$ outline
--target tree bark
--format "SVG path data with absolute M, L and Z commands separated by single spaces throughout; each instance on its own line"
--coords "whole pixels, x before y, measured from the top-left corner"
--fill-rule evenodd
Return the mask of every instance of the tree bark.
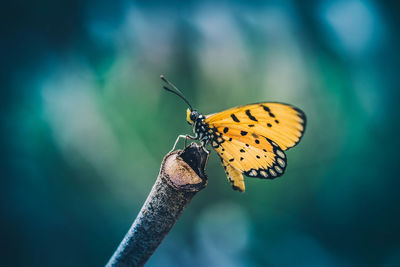
M 197 144 L 193 143 L 185 149 L 168 153 L 163 160 L 159 174 L 153 187 L 138 215 L 131 227 L 106 266 L 143 266 L 153 253 L 176 222 L 194 195 L 206 186 L 207 182 L 207 177 L 204 170 L 208 159 L 208 154 L 200 147 Z

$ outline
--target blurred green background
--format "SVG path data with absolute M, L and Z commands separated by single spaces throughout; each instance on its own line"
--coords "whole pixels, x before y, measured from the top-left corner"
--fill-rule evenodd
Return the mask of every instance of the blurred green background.
M 100 1 L 89 0 L 55 1 L 9 1 L 0 9 L 1 25 L 0 57 L 2 62 L 0 104 L 1 118 L 0 141 L 2 156 L 0 166 L 1 266 L 101 266 L 107 262 L 135 218 L 157 176 L 162 158 L 171 148 L 178 134 L 192 133 L 185 120 L 186 107 L 183 101 L 161 89 L 160 74 L 164 74 L 183 91 L 197 109 L 206 114 L 243 104 L 264 101 L 279 101 L 293 104 L 305 111 L 309 122 L 302 142 L 288 153 L 288 169 L 283 177 L 272 181 L 246 178 L 246 193 L 241 194 L 232 190 L 214 152 L 208 164 L 209 184 L 193 200 L 178 222 L 149 261 L 150 266 L 400 266 L 399 121 L 399 11 L 396 1 L 350 0 L 292 1 Z

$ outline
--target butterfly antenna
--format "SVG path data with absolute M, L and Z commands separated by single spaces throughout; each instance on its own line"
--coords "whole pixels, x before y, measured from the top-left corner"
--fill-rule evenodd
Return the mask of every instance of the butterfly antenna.
M 174 90 L 173 90 L 166 86 L 163 86 L 163 87 L 165 90 L 170 92 L 178 96 L 183 99 L 188 106 L 189 106 L 190 110 L 194 110 L 193 109 L 189 102 L 185 97 L 181 91 L 174 85 L 166 79 L 164 75 L 161 75 L 160 77 L 167 85 L 171 86 Z

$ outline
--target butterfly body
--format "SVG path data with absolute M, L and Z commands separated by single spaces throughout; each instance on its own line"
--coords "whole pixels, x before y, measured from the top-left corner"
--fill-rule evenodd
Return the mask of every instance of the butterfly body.
M 203 147 L 209 143 L 213 143 L 213 147 L 216 147 L 224 141 L 222 138 L 222 134 L 214 127 L 210 127 L 210 125 L 206 122 L 206 118 L 203 114 L 196 112 L 198 111 L 188 109 L 187 112 L 187 122 L 192 125 L 193 125 L 193 131 L 195 135 L 194 137 L 191 137 L 191 139 L 199 140 L 202 144 Z
M 182 137 L 199 140 L 204 148 L 209 143 L 218 154 L 228 179 L 235 190 L 244 191 L 245 187 L 243 175 L 265 179 L 273 179 L 283 175 L 287 166 L 287 159 L 285 151 L 298 144 L 304 133 L 306 124 L 306 117 L 303 111 L 291 105 L 272 102 L 263 102 L 236 107 L 220 112 L 208 115 L 204 115 L 193 109 L 180 91 L 162 76 L 163 81 L 175 88 L 177 92 L 173 91 L 169 88 L 164 86 L 165 89 L 181 97 L 189 106 L 186 118 L 188 123 L 192 125 L 195 136 L 180 135 L 177 140 Z

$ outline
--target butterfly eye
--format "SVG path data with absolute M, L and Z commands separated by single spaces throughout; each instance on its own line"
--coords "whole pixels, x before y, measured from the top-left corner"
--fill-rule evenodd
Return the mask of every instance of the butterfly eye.
M 192 111 L 190 114 L 190 118 L 193 122 L 197 120 L 199 116 L 199 113 L 196 111 Z

